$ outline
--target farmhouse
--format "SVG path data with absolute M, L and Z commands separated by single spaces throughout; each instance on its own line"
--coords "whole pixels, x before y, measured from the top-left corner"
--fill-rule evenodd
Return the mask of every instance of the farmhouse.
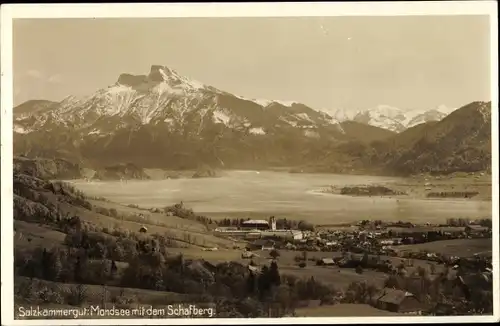
M 249 243 L 248 242 L 247 249 L 250 250 L 270 250 L 274 249 L 274 241 L 262 239 L 260 239 L 253 242 Z
M 488 227 L 485 227 L 478 225 L 471 224 L 465 227 L 465 232 L 467 232 L 469 234 L 475 234 L 479 235 L 484 232 L 486 232 L 488 231 Z
M 294 240 L 299 240 L 303 239 L 303 235 L 301 231 L 293 230 L 289 230 L 280 229 L 276 230 L 270 230 L 262 231 L 260 235 L 264 238 L 274 238 L 293 241 Z
M 389 311 L 393 312 L 408 313 L 418 313 L 422 311 L 423 307 L 419 300 L 411 293 L 401 290 L 388 288 L 382 289 L 382 291 L 377 300 L 377 304 L 378 308 Z
M 325 266 L 330 266 L 335 265 L 335 261 L 331 258 L 322 258 L 322 259 L 318 261 L 318 265 Z

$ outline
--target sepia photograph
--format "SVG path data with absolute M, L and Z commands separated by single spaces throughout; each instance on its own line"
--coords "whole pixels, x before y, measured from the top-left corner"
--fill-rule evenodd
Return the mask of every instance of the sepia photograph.
M 2 94 L 1 121 L 2 325 L 166 324 L 276 323 L 349 323 L 475 321 L 498 321 L 498 217 L 498 30 L 496 1 L 447 2 L 437 3 L 280 3 L 187 4 L 1 5 Z

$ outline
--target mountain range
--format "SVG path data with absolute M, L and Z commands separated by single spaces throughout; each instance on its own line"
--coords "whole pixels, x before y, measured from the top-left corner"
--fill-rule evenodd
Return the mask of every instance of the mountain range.
M 375 107 L 359 110 L 349 110 L 339 109 L 327 111 L 335 119 L 340 122 L 347 121 L 354 121 L 378 127 L 396 132 L 401 132 L 416 125 L 432 121 L 439 121 L 455 110 L 442 105 L 428 110 L 405 110 L 387 105 L 379 105 Z
M 367 110 L 353 111 L 338 110 L 330 114 L 316 110 L 302 103 L 251 99 L 229 93 L 185 77 L 165 66 L 153 65 L 147 75 L 121 74 L 114 84 L 81 98 L 70 96 L 59 102 L 36 100 L 26 102 L 14 108 L 14 154 L 30 157 L 44 157 L 65 159 L 85 166 L 100 167 L 124 163 L 132 163 L 142 167 L 181 169 L 197 168 L 202 165 L 224 168 L 259 168 L 273 166 L 310 166 L 312 160 L 333 172 L 380 169 L 380 164 L 389 164 L 383 157 L 392 151 L 386 146 L 394 139 L 404 139 L 417 128 L 443 123 L 463 109 L 454 111 L 442 106 L 428 111 L 406 111 L 388 106 L 381 106 Z M 401 160 L 394 169 L 398 170 L 400 164 L 409 165 L 403 161 L 411 155 L 395 156 Z M 472 106 L 485 107 L 484 102 L 473 102 Z M 408 168 L 399 170 L 405 173 L 416 172 Z M 476 137 L 487 137 L 484 131 Z M 379 146 L 375 155 L 373 143 Z M 421 160 L 428 165 L 433 160 Z

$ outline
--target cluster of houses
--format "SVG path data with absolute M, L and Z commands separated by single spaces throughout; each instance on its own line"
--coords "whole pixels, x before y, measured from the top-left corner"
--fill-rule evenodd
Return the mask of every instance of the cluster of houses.
M 276 225 L 276 220 L 274 216 L 271 216 L 268 221 L 264 220 L 250 220 L 244 221 L 237 227 L 218 227 L 213 231 L 218 235 L 242 238 L 249 241 L 269 238 L 280 239 L 283 241 L 289 241 L 293 242 L 302 240 L 305 236 L 304 232 L 298 230 L 282 229 L 278 229 Z
M 345 251 L 355 253 L 366 253 L 374 255 L 401 256 L 408 258 L 422 259 L 438 261 L 443 259 L 439 255 L 431 253 L 410 253 L 403 250 L 399 250 L 398 246 L 423 243 L 441 240 L 468 238 L 491 238 L 491 228 L 473 224 L 461 227 L 422 225 L 418 226 L 409 223 L 400 225 L 396 224 L 388 225 L 360 223 L 350 226 L 330 228 L 319 228 L 315 231 L 307 231 L 283 229 L 277 229 L 275 217 L 271 217 L 269 221 L 263 220 L 246 220 L 238 227 L 218 227 L 215 232 L 223 236 L 238 237 L 247 241 L 246 249 L 251 251 L 260 250 L 271 250 L 275 249 L 299 251 L 323 251 L 328 252 Z
M 416 225 L 409 223 L 375 224 L 371 222 L 341 227 L 317 227 L 315 231 L 306 231 L 282 229 L 277 229 L 275 217 L 271 217 L 269 221 L 263 220 L 251 220 L 245 221 L 238 227 L 228 227 L 215 229 L 219 234 L 234 237 L 238 237 L 247 240 L 246 250 L 242 254 L 242 258 L 251 258 L 259 255 L 256 251 L 288 250 L 297 251 L 325 251 L 325 257 L 315 261 L 317 265 L 329 266 L 334 265 L 347 268 L 355 268 L 360 266 L 386 273 L 397 273 L 401 275 L 409 274 L 405 273 L 406 269 L 413 266 L 413 259 L 419 259 L 439 262 L 451 266 L 455 269 L 459 267 L 462 272 L 469 270 L 475 278 L 478 274 L 487 282 L 491 282 L 491 256 L 483 257 L 476 256 L 467 258 L 448 256 L 422 251 L 407 251 L 402 249 L 410 248 L 402 245 L 423 243 L 441 240 L 479 238 L 491 238 L 492 234 L 491 228 L 472 223 L 464 226 L 438 225 Z M 414 294 L 406 291 L 390 288 L 384 288 L 381 292 L 374 294 L 372 305 L 380 309 L 401 313 L 412 314 L 420 314 L 426 311 L 425 304 L 418 299 Z M 401 258 L 399 266 L 391 258 L 382 256 L 393 256 Z M 260 270 L 258 266 L 249 266 L 249 271 L 256 273 Z M 465 280 L 464 284 L 476 284 L 476 281 L 472 282 Z

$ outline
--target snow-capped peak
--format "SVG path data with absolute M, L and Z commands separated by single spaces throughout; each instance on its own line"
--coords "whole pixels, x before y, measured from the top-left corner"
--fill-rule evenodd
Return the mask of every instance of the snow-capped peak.
M 350 120 L 394 131 L 399 132 L 416 125 L 430 121 L 437 121 L 442 119 L 456 109 L 451 109 L 444 105 L 440 105 L 435 108 L 427 110 L 423 109 L 407 110 L 384 104 L 366 109 L 356 110 L 339 109 L 333 110 L 323 110 L 340 122 Z
M 149 78 L 153 80 L 158 80 L 158 73 L 161 77 L 161 81 L 166 83 L 173 88 L 189 90 L 197 90 L 205 88 L 205 85 L 202 83 L 193 79 L 189 79 L 179 74 L 174 70 L 168 67 L 164 66 L 157 65 L 153 65 L 149 74 Z
M 443 104 L 439 105 L 438 105 L 435 110 L 436 110 L 447 115 L 451 113 L 457 109 L 455 108 L 450 108 L 447 106 Z

